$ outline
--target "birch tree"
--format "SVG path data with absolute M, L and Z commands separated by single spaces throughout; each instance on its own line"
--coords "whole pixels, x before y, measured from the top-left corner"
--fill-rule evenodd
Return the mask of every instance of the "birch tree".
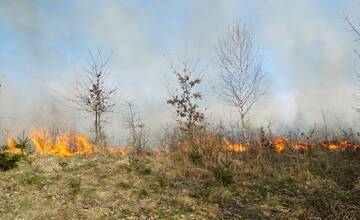
M 217 92 L 224 101 L 236 108 L 239 113 L 243 136 L 247 139 L 247 127 L 249 122 L 249 118 L 248 116 L 254 105 L 265 95 L 267 90 L 264 81 L 265 75 L 262 68 L 262 59 L 254 43 L 254 38 L 252 33 L 246 26 L 236 22 L 223 37 L 218 40 L 216 51 L 216 56 L 220 71 L 220 85 Z

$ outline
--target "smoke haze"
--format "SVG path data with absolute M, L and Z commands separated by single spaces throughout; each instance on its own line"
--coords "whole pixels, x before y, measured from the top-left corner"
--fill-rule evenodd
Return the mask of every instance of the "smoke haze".
M 200 58 L 199 66 L 204 76 L 203 90 L 205 97 L 203 104 L 209 117 L 216 118 L 229 115 L 230 108 L 225 107 L 213 91 L 218 74 L 214 49 L 217 40 L 231 24 L 239 20 L 248 25 L 255 33 L 257 46 L 262 49 L 264 60 L 264 68 L 271 86 L 271 92 L 257 107 L 252 115 L 254 125 L 262 125 L 271 120 L 273 124 L 295 126 L 300 124 L 308 125 L 321 120 L 321 109 L 328 111 L 329 120 L 340 119 L 345 122 L 351 122 L 357 119 L 357 115 L 352 108 L 357 85 L 355 74 L 359 68 L 359 63 L 353 52 L 356 44 L 343 19 L 344 12 L 354 17 L 360 9 L 355 0 L 341 2 L 331 0 L 313 1 L 309 0 L 289 1 L 282 0 L 270 1 L 265 0 L 251 1 L 152 1 L 64 1 L 56 3 L 49 1 L 21 1 L 3 0 L 0 4 L 0 73 L 2 88 L 0 95 L 0 103 L 1 127 L 17 132 L 43 126 L 57 126 L 64 129 L 71 128 L 86 132 L 90 124 L 86 116 L 67 107 L 56 99 L 57 92 L 63 90 L 63 85 L 73 82 L 76 76 L 83 73 L 87 63 L 88 51 L 100 49 L 107 55 L 111 54 L 111 79 L 120 89 L 117 108 L 107 129 L 110 137 L 122 137 L 122 141 L 114 138 L 112 142 L 123 142 L 126 135 L 122 120 L 126 111 L 120 104 L 124 99 L 134 99 L 149 129 L 155 134 L 164 124 L 173 122 L 174 116 L 166 103 L 167 93 L 164 82 L 172 73 L 169 67 L 169 57 L 180 57 L 187 47 L 196 57 Z M 236 114 L 232 113 L 232 118 L 236 118 Z

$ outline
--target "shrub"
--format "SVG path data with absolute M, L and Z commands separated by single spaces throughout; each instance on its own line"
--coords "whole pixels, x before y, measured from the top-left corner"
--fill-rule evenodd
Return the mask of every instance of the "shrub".
M 80 181 L 75 179 L 71 179 L 69 182 L 68 186 L 69 188 L 70 193 L 74 196 L 80 192 L 81 183 Z
M 222 158 L 219 158 L 217 162 L 214 163 L 212 170 L 212 172 L 216 180 L 220 182 L 221 185 L 225 186 L 229 185 L 234 182 L 233 181 L 234 174 L 233 169 L 233 165 L 232 167 L 233 162 L 232 158 L 228 156 L 226 156 Z
M 193 164 L 197 165 L 201 164 L 203 159 L 203 155 L 198 151 L 193 149 L 193 150 L 188 153 L 188 156 L 190 160 Z
M 41 176 L 37 174 L 35 170 L 34 171 L 27 173 L 22 177 L 21 182 L 22 184 L 27 185 L 33 185 L 39 188 L 42 188 L 45 184 L 44 177 Z
M 133 155 L 129 155 L 128 159 L 128 163 L 126 164 L 125 169 L 130 173 L 134 171 L 135 171 L 141 175 L 147 175 L 151 174 L 152 171 L 150 167 L 146 166 L 146 163 L 145 165 L 143 160 L 142 162 L 138 157 L 139 156 Z
M 15 141 L 16 147 L 17 148 L 21 150 L 22 154 L 27 153 L 29 153 L 31 151 L 31 147 L 30 140 L 29 138 L 24 136 L 23 138 L 19 138 Z
M 14 168 L 17 167 L 18 162 L 21 160 L 21 156 L 16 154 L 13 154 L 5 152 L 0 152 L 0 170 L 2 171 L 6 171 Z
M 128 162 L 126 168 L 128 172 L 136 171 L 140 169 L 142 165 L 140 160 L 134 155 L 129 155 L 128 160 Z
M 215 166 L 212 170 L 214 176 L 217 181 L 219 181 L 222 185 L 226 186 L 230 185 L 233 181 L 233 175 L 234 177 L 232 170 L 223 166 Z

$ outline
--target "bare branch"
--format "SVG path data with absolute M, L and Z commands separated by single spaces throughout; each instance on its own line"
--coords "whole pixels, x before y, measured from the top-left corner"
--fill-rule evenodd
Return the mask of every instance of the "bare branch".
M 220 70 L 221 80 L 221 84 L 219 90 L 216 91 L 223 101 L 237 108 L 240 114 L 244 135 L 246 138 L 246 132 L 245 128 L 248 114 L 255 104 L 266 94 L 267 90 L 264 85 L 265 74 L 262 69 L 262 60 L 257 50 L 254 45 L 252 32 L 245 26 L 238 23 L 233 25 L 223 38 L 219 39 L 216 49 L 217 55 L 217 59 Z
M 148 136 L 147 132 L 145 128 L 145 125 L 139 114 L 133 101 L 128 100 L 124 102 L 128 110 L 128 113 L 124 120 L 125 122 L 125 126 L 129 131 L 130 138 L 129 141 L 129 145 L 135 148 L 135 150 L 141 152 L 145 149 L 146 149 L 148 142 Z
M 94 128 L 95 144 L 105 144 L 105 136 L 103 128 L 104 120 L 102 115 L 113 112 L 116 105 L 114 99 L 118 89 L 115 87 L 111 87 L 106 84 L 108 78 L 110 74 L 109 64 L 110 56 L 108 58 L 104 59 L 100 51 L 97 51 L 95 56 L 90 50 L 89 53 L 88 68 L 82 76 L 76 81 L 74 86 L 68 91 L 71 91 L 69 96 L 63 98 L 63 100 L 73 105 L 75 109 L 80 110 L 93 115 L 94 119 Z

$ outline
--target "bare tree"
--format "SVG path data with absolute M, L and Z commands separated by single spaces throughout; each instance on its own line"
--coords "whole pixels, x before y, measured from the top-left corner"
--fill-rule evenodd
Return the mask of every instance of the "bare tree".
M 360 41 L 360 25 L 355 25 L 349 17 L 350 16 L 345 15 L 344 18 L 344 19 L 348 26 L 350 31 L 354 33 L 355 37 L 355 41 L 358 42 Z M 360 54 L 356 48 L 354 51 L 356 55 L 360 58 Z
M 350 16 L 345 15 L 344 18 L 345 21 L 348 26 L 350 31 L 355 35 L 355 42 L 359 42 L 360 40 L 360 24 L 354 24 L 352 20 L 348 17 Z M 358 89 L 356 96 L 356 102 L 357 102 L 354 107 L 354 109 L 358 112 L 360 112 L 360 93 L 359 95 L 360 89 Z M 356 49 L 354 49 L 354 52 L 358 58 L 360 58 L 360 54 L 358 50 Z M 360 74 L 358 73 L 356 74 L 358 82 L 360 82 Z
M 201 84 L 201 79 L 196 77 L 192 78 L 197 72 L 196 65 L 191 57 L 186 57 L 182 62 L 180 67 L 177 67 L 171 64 L 171 67 L 176 78 L 178 84 L 178 88 L 172 88 L 172 90 L 168 88 L 171 97 L 167 100 L 167 104 L 174 106 L 176 109 L 177 117 L 177 121 L 181 130 L 192 136 L 194 130 L 200 129 L 204 127 L 204 113 L 201 112 L 197 102 L 201 100 L 203 96 L 200 92 L 194 91 L 195 86 Z
M 254 44 L 253 36 L 250 30 L 244 25 L 237 23 L 231 27 L 231 28 L 223 37 L 218 40 L 216 57 L 219 65 L 221 76 L 220 88 L 216 91 L 225 102 L 235 107 L 240 115 L 241 125 L 244 138 L 247 138 L 247 126 L 249 122 L 248 114 L 253 107 L 255 103 L 257 103 L 261 97 L 265 95 L 267 91 L 264 80 L 265 75 L 262 69 L 262 60 Z
M 140 152 L 146 149 L 148 141 L 148 137 L 144 122 L 143 121 L 139 114 L 133 101 L 125 101 L 125 104 L 128 109 L 128 113 L 126 117 L 125 118 L 125 127 L 130 130 L 129 131 L 130 138 L 129 143 L 136 150 Z
M 69 97 L 65 97 L 65 100 L 71 102 L 79 110 L 84 111 L 92 115 L 94 121 L 93 124 L 93 129 L 96 145 L 105 145 L 105 136 L 103 124 L 105 124 L 104 115 L 108 113 L 113 112 L 116 105 L 114 97 L 117 92 L 117 88 L 109 86 L 108 79 L 110 73 L 109 66 L 109 61 L 110 57 L 104 59 L 100 51 L 99 50 L 95 56 L 92 52 L 89 52 L 89 61 L 88 68 L 86 71 L 75 84 L 73 89 Z

